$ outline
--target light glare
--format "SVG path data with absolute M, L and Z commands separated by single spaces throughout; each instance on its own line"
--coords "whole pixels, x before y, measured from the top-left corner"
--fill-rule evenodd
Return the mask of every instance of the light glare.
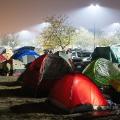
M 92 9 L 98 9 L 100 6 L 97 4 L 93 5 L 95 4 L 91 4 L 90 7 Z

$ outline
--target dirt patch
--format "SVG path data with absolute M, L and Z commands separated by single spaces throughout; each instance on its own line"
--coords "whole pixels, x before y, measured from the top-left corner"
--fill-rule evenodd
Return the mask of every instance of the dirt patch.
M 35 98 L 30 97 L 23 95 L 22 91 L 21 86 L 17 81 L 17 78 L 15 77 L 4 77 L 0 76 L 0 120 L 89 120 L 87 119 L 92 120 L 118 120 L 120 117 L 119 112 L 120 114 L 119 110 L 115 111 L 109 111 L 102 113 L 89 112 L 87 113 L 81 113 L 69 114 L 59 109 L 48 102 L 47 97 Z

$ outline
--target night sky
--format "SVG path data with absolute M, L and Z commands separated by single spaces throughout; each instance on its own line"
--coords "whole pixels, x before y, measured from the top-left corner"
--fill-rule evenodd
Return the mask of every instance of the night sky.
M 76 14 L 72 15 L 76 10 L 78 14 L 79 9 L 80 10 L 85 8 L 91 4 L 91 3 L 95 2 L 109 11 L 109 15 L 107 12 L 104 14 L 104 17 L 106 17 L 104 21 L 100 22 L 100 26 L 103 22 L 104 27 L 107 22 L 107 24 L 111 24 L 114 22 L 120 22 L 120 0 L 96 0 L 98 1 L 92 0 L 0 0 L 0 34 L 12 32 L 16 32 L 24 29 L 28 27 L 33 26 L 37 24 L 39 24 L 43 22 L 45 17 L 53 15 L 66 14 L 73 16 Z M 74 25 L 83 26 L 81 25 L 87 26 L 91 26 L 89 25 L 93 23 L 88 22 L 88 17 L 87 19 L 87 20 L 82 19 L 82 16 L 80 20 L 78 19 L 78 15 L 77 15 L 76 19 L 75 16 L 73 20 L 75 23 Z M 72 21 L 72 17 L 70 17 L 71 19 L 71 23 Z M 107 21 L 106 18 L 109 18 Z M 112 14 L 110 14 L 111 11 Z M 102 17 L 101 20 L 103 20 Z M 87 14 L 85 15 L 87 16 Z M 83 18 L 85 18 L 84 16 Z M 105 24 L 104 22 L 105 20 Z

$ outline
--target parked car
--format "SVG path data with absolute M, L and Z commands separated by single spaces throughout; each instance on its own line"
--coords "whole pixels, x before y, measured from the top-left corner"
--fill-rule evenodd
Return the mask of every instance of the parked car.
M 92 52 L 86 51 L 72 51 L 72 59 L 75 66 L 76 70 L 80 70 L 81 71 L 89 64 L 91 60 L 91 56 Z
M 94 51 L 91 56 L 93 61 L 94 60 L 95 60 L 99 58 L 104 58 L 111 61 L 111 62 L 120 64 L 120 45 L 110 45 L 112 46 L 102 47 L 96 47 L 94 50 Z

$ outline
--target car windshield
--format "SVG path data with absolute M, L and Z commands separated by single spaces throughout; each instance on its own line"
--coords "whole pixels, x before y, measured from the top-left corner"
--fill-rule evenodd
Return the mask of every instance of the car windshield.
M 75 56 L 76 55 L 74 51 L 72 54 L 72 56 Z
M 78 57 L 90 57 L 91 52 L 90 54 L 90 52 L 86 52 L 80 53 L 82 52 L 77 52 Z

